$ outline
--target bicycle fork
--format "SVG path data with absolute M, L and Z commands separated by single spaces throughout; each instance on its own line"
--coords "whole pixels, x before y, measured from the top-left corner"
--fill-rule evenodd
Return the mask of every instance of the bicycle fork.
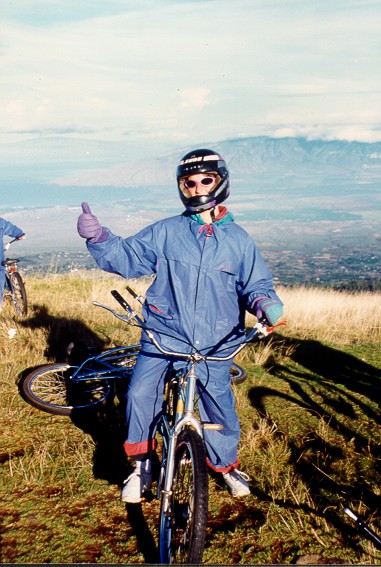
M 203 429 L 221 430 L 224 427 L 220 424 L 208 423 L 201 424 L 194 415 L 194 403 L 196 388 L 196 374 L 194 365 L 192 365 L 187 375 L 185 395 L 180 395 L 177 401 L 175 424 L 169 428 L 167 421 L 163 424 L 166 430 L 166 434 L 168 441 L 166 448 L 166 458 L 164 484 L 162 488 L 162 508 L 164 513 L 168 512 L 170 504 L 170 498 L 172 494 L 173 488 L 175 461 L 175 454 L 178 436 L 187 427 L 194 428 L 203 440 Z

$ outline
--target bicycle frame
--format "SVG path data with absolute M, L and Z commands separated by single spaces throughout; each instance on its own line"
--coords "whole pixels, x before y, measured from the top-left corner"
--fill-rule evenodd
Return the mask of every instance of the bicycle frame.
M 18 271 L 18 264 L 19 260 L 17 259 L 5 259 L 3 262 L 4 269 L 5 273 L 6 289 L 12 293 L 13 293 L 13 287 L 10 276 L 14 273 Z
M 11 274 L 18 271 L 18 264 L 20 260 L 18 259 L 13 259 L 5 258 L 2 263 L 3 267 L 4 266 L 7 283 L 9 284 L 9 289 L 13 289 L 10 283 L 10 274 Z M 14 242 L 18 240 L 19 239 L 13 239 L 5 244 L 4 247 L 4 252 L 6 252 Z
M 175 449 L 178 436 L 185 427 L 189 426 L 196 430 L 200 437 L 203 437 L 202 428 L 200 423 L 194 415 L 194 402 L 196 387 L 196 372 L 193 364 L 187 374 L 184 374 L 184 369 L 179 370 L 169 385 L 169 389 L 174 387 L 173 381 L 176 380 L 177 400 L 175 411 L 175 419 L 173 425 L 170 425 L 168 414 L 164 413 L 159 421 L 158 428 L 163 440 L 162 463 L 162 471 L 158 485 L 157 498 L 159 498 L 162 492 L 165 500 L 163 507 L 165 513 L 168 508 L 170 495 L 173 481 Z M 162 477 L 164 476 L 164 486 L 162 486 Z M 164 469 L 167 473 L 164 475 Z
M 11 297 L 16 314 L 19 316 L 27 314 L 27 297 L 24 283 L 21 275 L 18 271 L 18 267 L 19 259 L 11 259 L 7 258 L 1 263 L 4 267 L 5 284 L 4 287 L 4 296 Z M 4 245 L 4 252 L 8 250 L 11 244 L 20 239 L 14 239 Z
M 70 380 L 76 383 L 80 383 L 81 381 L 98 380 L 107 380 L 125 378 L 126 369 L 132 369 L 132 365 L 123 365 L 117 366 L 119 360 L 122 360 L 128 356 L 130 356 L 140 349 L 140 344 L 136 344 L 131 346 L 117 347 L 113 348 L 99 354 L 87 358 L 77 369 L 70 378 Z

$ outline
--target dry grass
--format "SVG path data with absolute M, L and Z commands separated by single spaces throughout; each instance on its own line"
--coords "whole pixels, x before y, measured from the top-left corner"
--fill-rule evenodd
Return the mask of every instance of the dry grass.
M 300 287 L 298 288 L 282 288 L 277 291 L 285 304 L 285 316 L 291 333 L 303 339 L 307 338 L 330 342 L 343 343 L 355 342 L 360 343 L 372 343 L 376 344 L 381 342 L 381 292 L 364 292 L 350 293 L 325 289 Z M 285 330 L 286 335 L 289 330 Z
M 296 287 L 291 288 L 281 287 L 276 290 L 284 303 L 284 314 L 288 327 L 278 330 L 283 334 L 301 338 L 317 339 L 323 341 L 341 343 L 381 343 L 381 292 L 343 292 L 318 288 Z M 40 303 L 47 301 L 54 306 L 54 312 L 72 316 L 85 308 L 89 322 L 110 321 L 110 315 L 92 306 L 91 301 L 95 300 L 113 307 L 118 307 L 109 292 L 113 286 L 126 296 L 125 281 L 121 278 L 100 272 L 84 271 L 66 275 L 50 275 L 50 282 L 56 285 L 52 296 L 52 287 L 45 288 L 43 278 L 30 277 L 28 281 L 29 286 L 38 297 Z M 130 283 L 137 292 L 144 295 L 148 282 L 135 280 Z M 248 314 L 248 325 L 253 324 L 256 319 Z M 258 359 L 259 364 L 263 361 Z
M 204 558 L 205 563 L 289 564 L 309 554 L 319 563 L 334 562 L 380 564 L 380 552 L 343 517 L 341 510 L 344 499 L 349 499 L 355 512 L 368 519 L 375 531 L 380 531 L 380 372 L 380 294 L 349 294 L 317 289 L 278 289 L 285 305 L 288 327 L 280 327 L 280 334 L 260 345 L 246 348 L 239 359 L 249 373 L 246 382 L 234 388 L 242 429 L 239 461 L 252 480 L 252 496 L 242 500 L 233 500 L 218 480 L 211 477 L 208 534 Z M 31 310 L 26 319 L 17 321 L 8 305 L 0 317 L 0 424 L 2 435 L 0 439 L 0 534 L 2 538 L 0 561 L 4 563 L 156 563 L 154 542 L 157 535 L 158 502 L 145 503 L 141 510 L 127 511 L 118 500 L 120 479 L 124 478 L 119 425 L 114 416 L 100 411 L 84 418 L 68 419 L 44 414 L 28 406 L 19 396 L 16 381 L 24 369 L 65 357 L 65 347 L 73 338 L 107 346 L 137 342 L 139 333 L 91 304 L 93 299 L 117 308 L 109 292 L 114 287 L 124 294 L 125 280 L 98 272 L 85 272 L 67 276 L 31 277 L 26 281 Z M 143 295 L 147 284 L 132 282 L 132 287 Z M 16 328 L 16 337 L 9 339 L 9 328 Z

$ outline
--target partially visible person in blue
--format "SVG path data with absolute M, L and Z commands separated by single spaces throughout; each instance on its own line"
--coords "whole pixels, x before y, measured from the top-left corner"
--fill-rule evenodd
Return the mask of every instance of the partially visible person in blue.
M 0 217 L 0 308 L 1 310 L 5 283 L 5 270 L 3 265 L 4 257 L 4 242 L 3 237 L 6 236 L 17 239 L 20 239 L 24 237 L 24 232 L 19 228 L 15 225 L 8 221 Z
M 121 275 L 127 279 L 155 274 L 155 279 L 147 291 L 143 314 L 148 326 L 161 333 L 161 343 L 169 350 L 190 351 L 192 344 L 202 353 L 208 353 L 216 344 L 215 354 L 233 349 L 244 333 L 245 310 L 260 318 L 264 317 L 269 325 L 275 325 L 283 312 L 282 303 L 273 288 L 272 277 L 253 240 L 246 231 L 236 224 L 232 214 L 221 204 L 228 198 L 230 189 L 228 168 L 223 158 L 213 150 L 199 149 L 184 155 L 177 168 L 177 181 L 180 198 L 186 209 L 182 214 L 159 221 L 125 239 L 102 226 L 92 213 L 87 203 L 82 203 L 83 212 L 78 219 L 78 231 L 81 237 L 86 238 L 88 250 L 103 270 Z M 128 388 L 126 414 L 128 431 L 124 447 L 127 455 L 137 462 L 134 471 L 125 482 L 121 497 L 123 502 L 140 503 L 142 494 L 151 488 L 151 463 L 150 454 L 156 447 L 154 425 L 162 406 L 165 374 L 170 361 L 158 352 L 143 331 L 142 347 Z M 236 497 L 250 494 L 247 475 L 238 470 L 238 445 L 240 437 L 240 428 L 229 376 L 230 361 L 199 364 L 198 403 L 201 420 L 224 425 L 221 431 L 205 430 L 205 438 L 209 467 L 222 475 L 232 495 Z

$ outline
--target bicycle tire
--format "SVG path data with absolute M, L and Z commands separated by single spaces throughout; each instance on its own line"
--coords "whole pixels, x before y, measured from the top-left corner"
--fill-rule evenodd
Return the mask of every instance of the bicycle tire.
M 178 379 L 175 375 L 170 377 L 166 384 L 165 397 L 165 404 L 166 402 L 165 412 L 167 416 L 169 426 L 173 426 L 175 421 L 176 416 L 176 412 L 178 397 Z
M 70 377 L 77 368 L 65 363 L 57 363 L 42 366 L 32 371 L 21 381 L 20 388 L 20 392 L 24 400 L 32 406 L 40 410 L 50 414 L 64 416 L 70 416 L 74 410 L 81 410 L 102 402 L 106 398 L 109 393 L 111 388 L 107 381 L 103 380 L 86 380 L 79 382 L 70 381 Z
M 26 316 L 28 308 L 27 302 L 27 298 L 25 286 L 21 276 L 18 272 L 13 272 L 15 273 L 11 273 L 9 277 L 11 285 L 11 291 L 13 303 L 15 311 L 18 316 Z
M 247 376 L 246 370 L 245 370 L 237 364 L 233 363 L 230 368 L 231 385 L 232 384 L 237 385 L 242 383 L 246 380 Z
M 196 564 L 201 564 L 205 542 L 208 510 L 208 475 L 205 448 L 202 440 L 195 430 L 187 428 L 178 437 L 175 454 L 174 477 L 169 509 L 165 514 L 163 510 L 163 493 L 161 501 L 159 532 L 159 548 L 161 562 L 165 564 L 179 563 Z

